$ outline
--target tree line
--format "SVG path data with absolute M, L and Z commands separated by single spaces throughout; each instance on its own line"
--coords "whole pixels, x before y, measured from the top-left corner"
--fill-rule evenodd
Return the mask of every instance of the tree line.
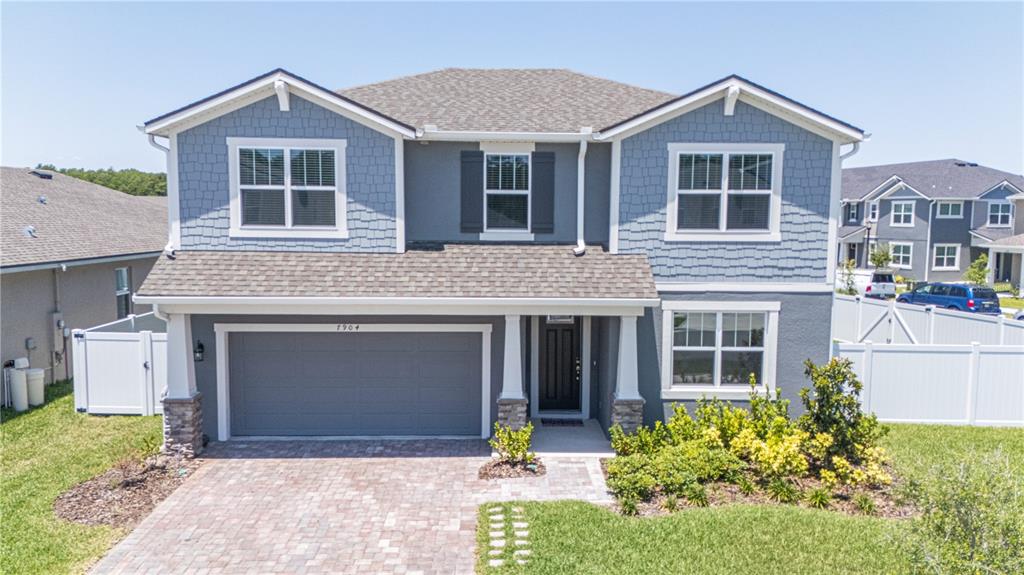
M 39 164 L 35 168 L 53 171 L 133 195 L 144 196 L 166 196 L 166 174 L 160 173 L 145 172 L 135 169 L 122 169 L 116 170 L 112 168 L 104 169 L 58 168 L 51 164 Z

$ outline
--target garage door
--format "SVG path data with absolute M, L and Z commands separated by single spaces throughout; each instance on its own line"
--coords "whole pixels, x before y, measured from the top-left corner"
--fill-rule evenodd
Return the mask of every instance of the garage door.
M 284 333 L 236 332 L 229 335 L 229 384 L 231 435 L 481 435 L 481 337 L 479 333 L 401 333 L 373 332 L 351 333 Z

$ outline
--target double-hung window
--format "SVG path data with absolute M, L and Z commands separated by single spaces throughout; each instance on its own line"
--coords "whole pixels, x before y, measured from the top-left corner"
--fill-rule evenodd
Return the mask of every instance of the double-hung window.
M 530 153 L 486 153 L 485 160 L 485 232 L 493 231 L 504 232 L 514 231 L 525 232 L 530 231 Z
M 963 217 L 963 202 L 940 201 L 937 205 L 937 218 L 944 219 L 959 219 Z
M 773 144 L 682 144 L 669 144 L 669 189 L 666 234 L 666 241 L 780 241 L 781 180 L 784 146 Z
M 937 244 L 934 246 L 933 263 L 932 270 L 944 270 L 948 271 L 959 270 L 959 263 L 958 261 L 960 244 Z
M 860 204 L 856 203 L 850 203 L 848 206 L 848 223 L 858 223 L 860 220 Z
M 752 377 L 757 389 L 762 392 L 774 388 L 775 351 L 777 338 L 776 329 L 779 306 L 778 302 L 705 302 L 667 301 L 663 304 L 664 353 L 663 364 L 663 397 L 667 399 L 683 399 L 696 398 L 702 395 L 746 397 Z
M 115 294 L 117 319 L 121 319 L 126 317 L 132 313 L 132 294 L 130 268 L 125 267 L 115 269 Z
M 345 140 L 228 138 L 230 168 L 231 204 L 231 221 L 230 236 L 235 237 L 284 237 L 347 238 L 345 176 Z
M 867 221 L 872 222 L 877 222 L 879 213 L 879 201 L 872 201 L 868 203 L 868 208 Z
M 1012 213 L 1012 205 L 1007 201 L 990 201 L 988 204 L 988 225 L 991 227 L 1007 227 L 1011 225 Z
M 892 242 L 889 244 L 891 259 L 891 265 L 896 268 L 905 269 L 912 269 L 912 256 L 913 244 L 905 242 Z
M 912 227 L 914 224 L 914 211 L 915 201 L 892 201 L 892 207 L 890 225 L 896 227 Z

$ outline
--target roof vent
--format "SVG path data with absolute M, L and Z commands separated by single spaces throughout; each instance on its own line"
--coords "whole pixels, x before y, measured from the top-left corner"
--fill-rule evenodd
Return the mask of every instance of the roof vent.
M 37 238 L 36 228 L 31 225 L 27 225 L 23 230 L 23 235 L 27 237 L 33 238 Z
M 957 161 L 956 160 L 955 165 L 961 167 L 977 167 L 978 165 L 977 163 L 971 162 Z
M 37 170 L 31 170 L 29 173 L 41 179 L 52 180 L 53 175 L 49 173 Z
M 40 195 L 37 199 L 38 203 L 44 205 L 46 205 L 48 201 L 46 196 L 44 195 Z

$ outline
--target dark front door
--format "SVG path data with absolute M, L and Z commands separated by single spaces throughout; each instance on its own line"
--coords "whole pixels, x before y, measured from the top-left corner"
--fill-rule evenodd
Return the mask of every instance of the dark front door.
M 549 321 L 547 317 L 542 317 L 540 334 L 539 405 L 539 410 L 579 411 L 581 407 L 581 374 L 580 317 L 576 317 L 569 321 L 567 317 L 563 322 Z

